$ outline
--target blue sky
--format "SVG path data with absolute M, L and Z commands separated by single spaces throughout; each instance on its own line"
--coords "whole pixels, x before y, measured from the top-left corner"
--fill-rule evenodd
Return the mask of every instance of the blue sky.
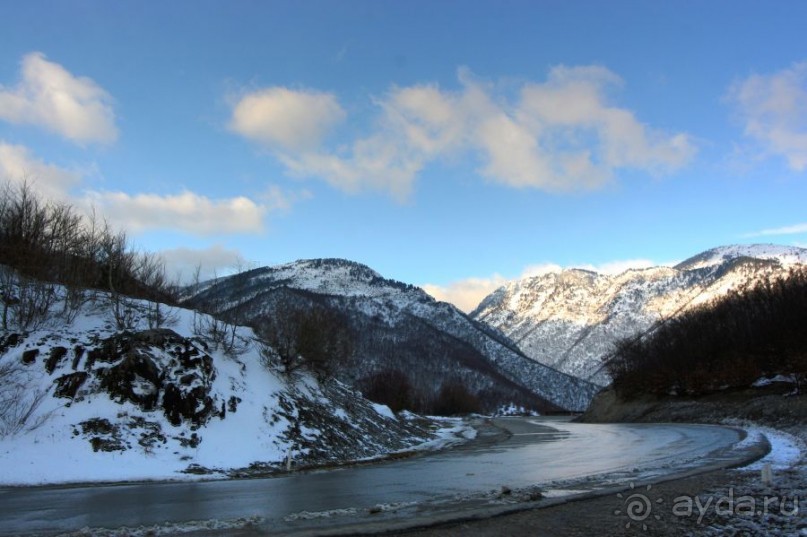
M 128 232 L 141 249 L 163 253 L 171 269 L 188 274 L 199 261 L 209 272 L 316 257 L 343 257 L 366 263 L 386 276 L 417 284 L 466 308 L 505 280 L 555 267 L 585 266 L 608 270 L 675 261 L 720 244 L 755 242 L 807 245 L 807 41 L 803 37 L 807 2 L 576 2 L 572 1 L 486 2 L 202 2 L 74 2 L 0 2 L 0 174 L 7 180 L 33 179 L 45 195 L 98 211 Z

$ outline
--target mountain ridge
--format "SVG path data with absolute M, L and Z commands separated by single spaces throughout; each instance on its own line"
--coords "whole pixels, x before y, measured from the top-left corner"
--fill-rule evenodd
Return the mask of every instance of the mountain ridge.
M 687 308 L 703 304 L 734 289 L 738 289 L 768 275 L 786 273 L 790 267 L 807 263 L 807 249 L 792 247 L 762 244 L 721 246 L 699 253 L 672 267 L 662 266 L 626 270 L 613 275 L 578 269 L 569 269 L 516 280 L 501 287 L 483 299 L 470 316 L 501 331 L 531 359 L 604 386 L 609 380 L 601 370 L 601 361 L 616 339 L 651 329 L 654 324 Z
M 541 406 L 540 400 L 546 401 L 541 410 L 583 410 L 598 388 L 590 383 L 531 361 L 499 331 L 478 323 L 449 303 L 437 301 L 419 287 L 383 277 L 365 265 L 349 260 L 328 258 L 301 260 L 273 267 L 262 267 L 208 284 L 187 302 L 202 306 L 224 316 L 254 325 L 264 323 L 289 304 L 302 308 L 323 307 L 334 310 L 347 317 L 358 340 L 356 353 L 360 358 L 349 365 L 349 371 L 339 371 L 339 378 L 349 383 L 360 383 L 381 370 L 392 368 L 418 375 L 418 385 L 432 393 L 439 390 L 441 384 L 454 378 L 459 379 L 483 400 L 488 399 L 506 405 L 515 402 L 506 400 L 510 396 Z

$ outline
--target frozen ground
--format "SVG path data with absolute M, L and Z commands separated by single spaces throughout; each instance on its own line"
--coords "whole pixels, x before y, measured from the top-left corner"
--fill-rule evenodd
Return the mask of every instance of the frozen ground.
M 753 464 L 733 472 L 735 478 L 724 486 L 706 491 L 698 496 L 705 513 L 694 529 L 688 531 L 691 536 L 793 536 L 807 536 L 807 424 L 791 426 L 785 431 L 748 423 L 742 423 L 749 429 L 749 436 L 764 435 L 771 443 L 771 451 L 768 456 Z M 766 466 L 771 470 L 769 482 L 763 474 Z

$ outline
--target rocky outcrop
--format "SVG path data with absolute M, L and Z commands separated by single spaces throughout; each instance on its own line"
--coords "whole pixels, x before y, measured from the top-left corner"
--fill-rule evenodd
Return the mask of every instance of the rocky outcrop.
M 217 412 L 218 403 L 210 393 L 211 384 L 216 376 L 212 358 L 201 350 L 195 341 L 182 337 L 167 328 L 138 332 L 123 332 L 101 341 L 99 345 L 88 352 L 88 364 L 109 363 L 109 367 L 98 366 L 94 372 L 100 380 L 100 387 L 118 402 L 128 401 L 148 412 L 160 406 L 169 422 L 177 426 L 184 420 L 200 426 Z

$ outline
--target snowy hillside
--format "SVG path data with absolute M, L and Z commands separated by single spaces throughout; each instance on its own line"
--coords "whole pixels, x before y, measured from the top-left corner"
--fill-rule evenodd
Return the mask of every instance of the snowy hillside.
M 321 307 L 336 311 L 346 319 L 356 339 L 353 360 L 337 371 L 339 379 L 357 386 L 377 372 L 393 369 L 404 372 L 425 397 L 435 394 L 445 381 L 459 381 L 481 400 L 485 410 L 491 411 L 513 403 L 543 411 L 560 410 L 583 410 L 598 388 L 591 384 L 529 360 L 502 335 L 476 323 L 451 305 L 436 301 L 419 288 L 384 278 L 367 267 L 350 261 L 334 259 L 303 260 L 281 266 L 257 269 L 205 285 L 189 302 L 218 312 L 247 324 L 259 326 L 270 321 L 291 304 L 299 308 Z
M 67 291 L 55 285 L 58 296 L 45 319 L 26 331 L 14 330 L 15 318 L 8 319 L 10 329 L 0 331 L 0 389 L 3 405 L 0 411 L 0 484 L 18 484 L 190 478 L 247 475 L 283 468 L 290 453 L 296 466 L 369 458 L 416 446 L 434 439 L 433 426 L 425 419 L 392 415 L 388 408 L 373 404 L 338 381 L 321 383 L 307 373 L 283 374 L 266 362 L 267 348 L 257 342 L 251 329 L 227 326 L 228 341 L 210 339 L 216 320 L 192 311 L 127 299 L 124 303 L 126 329 L 119 329 L 121 317 L 113 315 L 115 301 L 106 293 L 85 293 L 83 307 L 65 316 Z
M 680 270 L 689 270 L 722 264 L 733 259 L 744 257 L 765 260 L 776 261 L 784 267 L 800 264 L 807 264 L 807 249 L 797 247 L 767 244 L 757 244 L 755 245 L 732 245 L 719 247 L 708 250 L 684 261 L 675 267 Z
M 616 276 L 575 269 L 541 275 L 512 282 L 494 292 L 482 301 L 471 317 L 501 331 L 532 359 L 567 373 L 605 385 L 609 380 L 601 368 L 602 358 L 610 352 L 616 339 L 646 331 L 659 321 L 686 309 L 708 302 L 732 290 L 749 284 L 767 275 L 785 273 L 790 267 L 807 262 L 807 249 L 769 245 L 744 245 L 715 248 L 697 255 L 672 268 L 662 267 L 626 271 Z

